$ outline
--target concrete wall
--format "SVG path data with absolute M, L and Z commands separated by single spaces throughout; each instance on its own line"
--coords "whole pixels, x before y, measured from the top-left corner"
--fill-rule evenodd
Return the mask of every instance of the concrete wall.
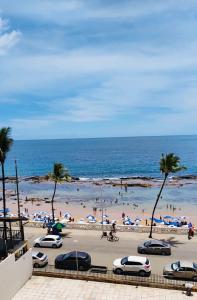
M 15 261 L 15 253 L 10 255 L 0 263 L 0 299 L 3 300 L 10 300 L 32 275 L 32 258 L 31 249 L 24 254 L 19 258 Z
M 67 223 L 66 225 L 66 229 L 88 230 L 96 230 L 101 231 L 102 229 L 102 225 L 97 223 L 78 224 L 76 223 Z M 117 225 L 116 227 L 117 231 L 122 232 L 129 232 L 148 233 L 150 230 L 150 226 L 141 226 L 121 225 Z M 158 226 L 154 226 L 153 228 L 153 232 L 157 233 L 168 234 L 187 234 L 188 230 L 187 228 L 171 228 L 163 226 L 163 227 Z M 25 226 L 30 227 L 42 227 L 44 223 L 40 222 L 30 221 L 30 222 L 25 225 Z M 111 225 L 103 225 L 104 232 L 105 231 L 110 231 L 111 229 Z M 195 232 L 197 232 L 196 229 Z

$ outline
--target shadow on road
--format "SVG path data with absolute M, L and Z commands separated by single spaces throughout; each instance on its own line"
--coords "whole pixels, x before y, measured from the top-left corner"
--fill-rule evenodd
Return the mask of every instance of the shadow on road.
M 71 234 L 73 233 L 71 232 L 63 232 L 65 233 L 61 233 L 61 237 L 64 238 L 72 238 Z
M 170 244 L 170 246 L 174 247 L 178 247 L 178 245 L 186 244 L 183 242 L 178 241 L 180 240 L 175 239 L 175 237 L 170 237 L 167 239 L 159 239 L 163 242 L 167 242 L 166 243 Z

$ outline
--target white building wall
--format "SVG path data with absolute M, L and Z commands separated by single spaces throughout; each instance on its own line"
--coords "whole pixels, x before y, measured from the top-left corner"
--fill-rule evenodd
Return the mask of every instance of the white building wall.
M 32 275 L 32 258 L 31 249 L 30 249 L 17 260 L 15 260 L 15 254 L 11 254 L 4 260 L 0 263 L 0 300 L 10 300 Z

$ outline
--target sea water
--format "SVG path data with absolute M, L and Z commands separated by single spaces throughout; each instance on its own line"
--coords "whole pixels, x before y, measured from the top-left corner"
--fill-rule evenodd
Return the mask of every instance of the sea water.
M 54 162 L 61 162 L 68 169 L 71 175 L 82 179 L 91 178 L 115 178 L 135 176 L 143 176 L 160 177 L 159 164 L 160 158 L 162 153 L 167 153 L 172 152 L 181 157 L 181 163 L 187 167 L 187 170 L 178 174 L 197 174 L 197 135 L 191 136 L 173 136 L 151 137 L 136 137 L 114 138 L 67 139 L 55 140 L 44 140 L 14 141 L 12 148 L 8 155 L 6 162 L 6 176 L 14 175 L 14 159 L 17 159 L 18 165 L 18 171 L 20 176 L 24 176 L 45 175 L 52 171 Z

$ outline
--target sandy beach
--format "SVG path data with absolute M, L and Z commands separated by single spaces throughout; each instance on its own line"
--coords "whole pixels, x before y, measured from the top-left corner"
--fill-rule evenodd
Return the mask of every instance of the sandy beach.
M 71 182 L 58 185 L 55 201 L 55 213 L 56 217 L 61 219 L 66 212 L 69 212 L 75 220 L 77 222 L 82 219 L 86 220 L 87 215 L 91 214 L 94 215 L 98 222 L 101 221 L 102 215 L 101 211 L 103 206 L 103 211 L 110 221 L 115 220 L 122 225 L 122 213 L 134 220 L 138 218 L 142 219 L 141 224 L 144 224 L 146 219 L 150 222 L 151 214 L 155 199 L 161 184 L 161 179 L 134 178 L 121 180 L 116 179 L 95 181 L 96 180 L 80 181 L 76 180 Z M 196 226 L 197 220 L 195 199 L 196 179 L 192 178 L 188 179 L 170 179 L 167 184 L 157 209 L 155 216 L 157 218 L 163 217 L 167 215 L 174 217 L 187 216 Z M 32 180 L 28 181 L 20 180 L 20 204 L 21 212 L 27 211 L 31 217 L 37 212 L 42 211 L 51 212 L 51 197 L 53 190 L 53 182 Z M 17 213 L 17 204 L 15 192 L 15 185 L 13 181 L 6 184 L 7 189 L 6 194 L 7 202 L 7 206 L 13 214 Z M 0 204 L 2 206 L 2 201 Z

